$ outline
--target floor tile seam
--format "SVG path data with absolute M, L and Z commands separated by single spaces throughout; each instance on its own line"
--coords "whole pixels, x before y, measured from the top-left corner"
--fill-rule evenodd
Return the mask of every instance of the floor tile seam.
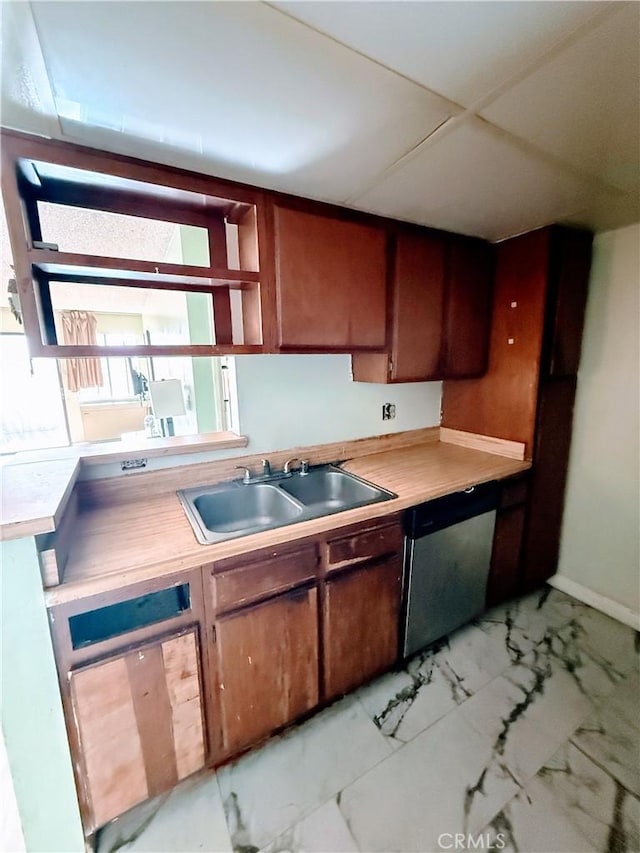
M 591 846 L 593 850 L 598 849 L 593 846 L 591 838 L 585 832 L 579 821 L 574 821 L 570 814 L 557 807 L 556 800 L 550 791 L 549 792 L 552 802 L 552 806 L 555 811 L 570 824 L 573 829 Z M 608 773 L 597 762 L 580 750 L 579 750 L 585 759 L 596 768 L 602 770 L 615 784 L 616 780 Z M 604 824 L 597 818 L 591 815 L 592 819 L 597 821 L 604 828 L 610 828 L 610 823 Z M 638 800 L 639 797 L 622 785 L 627 794 Z M 567 739 L 559 748 L 569 745 L 577 746 Z M 533 781 L 541 774 L 539 770 L 526 785 Z M 524 792 L 527 793 L 525 786 Z
M 589 752 L 580 744 L 574 741 L 573 736 L 567 741 L 581 753 L 583 757 L 587 759 L 594 765 L 607 775 L 614 783 L 620 785 L 625 791 L 629 795 L 640 802 L 640 793 L 633 791 L 608 768 Z
M 222 789 L 220 783 L 220 776 L 217 770 L 214 770 L 216 785 L 224 819 L 229 844 L 229 848 L 231 851 L 235 850 L 227 816 L 227 811 L 225 807 L 225 802 Z
M 553 801 L 551 807 L 559 817 L 567 821 L 570 825 L 588 845 L 588 850 L 581 851 L 581 853 L 598 853 L 598 849 L 592 843 L 589 837 L 585 835 L 581 828 L 568 818 L 564 812 L 556 806 L 555 801 Z M 492 817 L 479 832 L 478 835 L 483 835 L 490 832 L 493 828 L 493 823 L 498 815 L 505 811 L 520 797 L 524 794 L 528 799 L 528 793 L 525 786 L 520 789 L 508 802 L 503 805 L 501 809 L 492 816 Z M 544 853 L 544 851 L 531 851 L 531 853 Z M 535 776 L 530 779 L 528 784 L 535 779 Z M 515 832 L 512 828 L 515 840 Z
M 351 779 L 336 790 L 331 789 L 332 791 L 327 799 L 320 804 L 301 810 L 296 818 L 291 824 L 287 824 L 277 829 L 274 835 L 259 848 L 260 852 L 266 848 L 282 834 L 312 814 L 328 802 L 336 799 L 339 794 L 375 768 L 394 755 L 396 751 L 386 743 L 387 739 L 375 725 L 368 714 L 363 707 L 359 697 L 354 695 L 354 699 L 364 714 L 369 724 L 376 730 L 378 735 L 382 738 L 389 752 L 378 761 L 377 761 L 363 772 Z M 226 812 L 219 782 L 218 782 L 225 819 L 227 826 L 227 832 L 231 835 L 228 824 Z M 358 841 L 355 838 L 354 840 L 359 849 Z M 340 809 L 340 811 L 346 823 L 346 819 Z M 339 698 L 338 702 L 343 700 Z
M 429 724 L 406 740 L 402 740 L 398 738 L 393 738 L 384 734 L 376 725 L 371 718 L 367 711 L 363 708 L 369 719 L 385 742 L 392 740 L 398 744 L 396 747 L 391 747 L 390 755 L 386 756 L 374 766 L 377 766 L 388 758 L 398 753 L 416 739 L 445 718 L 451 713 L 460 708 L 463 703 L 459 703 L 454 699 L 455 704 L 440 716 L 430 722 Z M 361 775 L 363 776 L 370 771 L 367 770 Z M 463 701 L 466 701 L 474 695 L 473 693 L 472 695 Z M 363 704 L 358 696 L 358 701 Z
M 544 760 L 540 767 L 531 774 L 523 774 L 503 756 L 505 764 L 517 783 L 523 788 L 535 777 L 544 764 L 564 743 L 569 742 L 593 711 L 593 704 L 589 701 L 590 706 L 585 712 L 569 735 L 565 736 L 564 740 L 554 746 L 553 750 Z M 553 731 L 547 728 L 539 721 L 524 714 L 520 719 L 526 719 L 528 724 L 532 727 L 537 734 L 548 740 L 553 738 Z M 486 731 L 482 731 L 473 721 L 474 715 L 468 713 L 468 708 L 466 713 L 462 711 L 464 717 L 474 731 L 488 739 L 492 738 Z M 461 709 L 481 691 L 477 691 L 456 707 Z M 503 673 L 483 686 L 481 690 L 490 688 L 491 684 L 503 677 Z M 494 739 L 491 745 L 496 745 Z M 535 705 L 535 701 L 531 707 Z
M 332 795 L 318 806 L 282 829 L 272 838 L 259 849 L 259 853 L 263 853 L 270 845 L 282 835 L 290 830 L 292 830 L 305 819 L 326 806 L 331 802 L 335 802 L 338 811 L 356 848 L 360 851 L 360 846 L 351 829 L 345 816 L 340 807 L 340 803 L 336 800 L 343 789 L 340 789 L 337 794 Z

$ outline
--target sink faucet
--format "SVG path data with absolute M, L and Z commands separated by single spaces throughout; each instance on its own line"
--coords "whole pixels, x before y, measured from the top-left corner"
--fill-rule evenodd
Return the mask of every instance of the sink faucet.
M 267 477 L 272 475 L 270 461 L 264 457 L 261 461 L 262 465 L 262 470 L 263 476 Z
M 286 475 L 292 473 L 291 470 L 291 465 L 295 462 L 299 461 L 297 457 L 293 457 L 289 459 L 284 463 L 283 472 Z

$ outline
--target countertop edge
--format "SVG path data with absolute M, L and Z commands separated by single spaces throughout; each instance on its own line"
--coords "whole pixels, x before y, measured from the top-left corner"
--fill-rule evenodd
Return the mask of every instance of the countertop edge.
M 437 489 L 425 487 L 424 494 L 414 493 L 379 503 L 357 508 L 268 531 L 258 533 L 221 543 L 200 547 L 211 550 L 177 556 L 169 556 L 165 559 L 96 576 L 71 580 L 45 590 L 45 598 L 48 608 L 80 599 L 112 591 L 116 589 L 183 571 L 188 571 L 229 557 L 246 555 L 269 548 L 310 538 L 357 523 L 377 520 L 395 514 L 418 504 L 467 487 L 494 479 L 505 479 L 531 469 L 531 462 L 501 457 L 500 472 L 481 477 L 473 476 L 458 478 Z M 365 456 L 345 464 L 345 469 L 358 473 L 358 468 Z

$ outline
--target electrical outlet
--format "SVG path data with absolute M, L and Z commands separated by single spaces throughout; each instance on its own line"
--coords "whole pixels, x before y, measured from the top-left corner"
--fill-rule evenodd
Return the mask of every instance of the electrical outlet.
M 396 418 L 396 408 L 395 404 L 389 403 L 385 403 L 382 407 L 382 420 L 389 420 Z
M 137 469 L 146 467 L 147 463 L 147 458 L 139 458 L 135 459 L 125 460 L 121 462 L 121 470 L 125 471 L 126 470 Z

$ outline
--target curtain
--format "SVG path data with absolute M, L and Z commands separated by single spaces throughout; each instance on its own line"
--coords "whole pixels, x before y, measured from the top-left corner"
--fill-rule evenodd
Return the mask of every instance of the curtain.
M 64 311 L 61 315 L 64 343 L 70 345 L 97 345 L 97 319 L 93 313 L 82 311 Z M 68 387 L 70 391 L 77 391 L 82 388 L 99 387 L 103 385 L 103 377 L 101 363 L 98 358 L 74 358 L 66 360 Z

